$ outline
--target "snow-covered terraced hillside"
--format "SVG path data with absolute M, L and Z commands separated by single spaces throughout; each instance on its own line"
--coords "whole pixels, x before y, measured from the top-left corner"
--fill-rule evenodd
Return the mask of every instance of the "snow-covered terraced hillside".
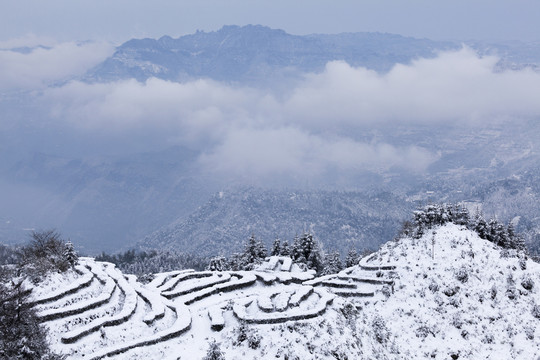
M 287 258 L 271 257 L 254 271 L 197 272 L 186 270 L 158 274 L 146 285 L 139 283 L 134 276 L 123 274 L 110 264 L 83 257 L 76 269 L 64 275 L 51 275 L 34 293 L 34 302 L 42 321 L 48 329 L 53 349 L 73 359 L 202 359 L 214 341 L 228 359 L 442 359 L 537 359 L 540 355 L 540 265 L 531 261 L 522 253 L 497 247 L 463 226 L 448 224 L 430 230 L 420 239 L 405 238 L 387 243 L 377 252 L 361 260 L 358 265 L 332 275 L 318 277 L 311 271 L 302 271 Z
M 301 271 L 289 258 L 271 257 L 255 271 L 196 272 L 188 270 L 157 274 L 149 284 L 143 285 L 132 275 L 124 275 L 110 263 L 97 262 L 90 258 L 81 258 L 77 267 L 66 275 L 52 274 L 42 287 L 34 289 L 34 300 L 38 315 L 48 329 L 53 349 L 72 358 L 99 359 L 107 357 L 130 358 L 145 357 L 137 354 L 151 353 L 153 358 L 167 357 L 171 348 L 192 348 L 194 339 L 202 358 L 205 350 L 208 336 L 214 336 L 224 329 L 234 330 L 242 324 L 279 324 L 322 317 L 337 296 L 373 296 L 375 291 L 382 283 L 369 283 L 370 276 L 365 276 L 366 282 L 360 277 L 350 274 L 352 268 L 334 276 L 315 278 L 314 271 Z M 155 357 L 156 352 L 162 355 Z M 348 286 L 338 286 L 342 283 Z

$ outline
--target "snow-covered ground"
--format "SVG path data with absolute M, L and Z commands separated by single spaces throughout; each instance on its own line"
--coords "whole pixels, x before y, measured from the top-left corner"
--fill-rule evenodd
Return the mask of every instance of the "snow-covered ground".
M 206 354 L 210 343 L 215 341 L 227 359 L 420 359 L 537 359 L 540 354 L 540 266 L 519 253 L 499 248 L 462 226 L 448 224 L 431 230 L 420 239 L 402 239 L 385 244 L 379 251 L 363 259 L 358 266 L 346 269 L 338 274 L 316 278 L 313 272 L 303 272 L 287 258 L 271 258 L 254 272 L 204 272 L 182 271 L 159 274 L 147 285 L 139 284 L 134 277 L 122 274 L 112 264 L 81 258 L 77 270 L 64 275 L 51 275 L 34 293 L 37 308 L 48 330 L 53 349 L 68 355 L 70 359 L 98 359 L 108 357 L 119 359 L 202 359 Z
M 480 239 L 476 234 L 462 226 L 448 224 L 431 231 L 420 239 L 407 239 L 386 243 L 379 252 L 364 260 L 362 264 L 372 266 L 392 264 L 396 266 L 394 293 L 384 300 L 372 305 L 363 315 L 368 324 L 380 319 L 386 335 L 383 346 L 373 345 L 373 352 L 378 351 L 382 348 L 395 349 L 396 358 L 477 359 L 537 359 L 540 353 L 540 308 L 534 308 L 540 304 L 540 266 L 514 250 L 504 250 L 485 240 Z

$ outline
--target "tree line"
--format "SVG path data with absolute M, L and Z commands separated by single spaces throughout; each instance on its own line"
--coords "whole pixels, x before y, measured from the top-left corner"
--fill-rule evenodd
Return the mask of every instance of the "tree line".
M 515 231 L 514 225 L 510 222 L 506 225 L 493 218 L 486 221 L 481 211 L 477 211 L 471 218 L 469 211 L 463 206 L 456 204 L 430 204 L 414 212 L 412 221 L 406 221 L 403 225 L 398 237 L 411 237 L 420 238 L 431 228 L 449 223 L 452 223 L 465 226 L 469 229 L 475 231 L 480 237 L 506 249 L 512 249 L 526 251 L 525 241 L 523 236 Z
M 290 257 L 296 265 L 303 269 L 310 269 L 315 270 L 318 275 L 325 275 L 339 272 L 345 268 L 356 265 L 362 256 L 353 247 L 349 251 L 343 263 L 340 253 L 337 251 L 326 253 L 323 249 L 320 242 L 311 233 L 307 232 L 300 236 L 296 236 L 291 244 L 278 238 L 274 240 L 270 251 L 267 250 L 263 242 L 252 235 L 244 244 L 243 252 L 237 252 L 228 257 L 222 256 L 218 256 L 211 259 L 207 269 L 213 271 L 229 271 L 252 270 L 263 263 L 268 256 L 281 256 Z

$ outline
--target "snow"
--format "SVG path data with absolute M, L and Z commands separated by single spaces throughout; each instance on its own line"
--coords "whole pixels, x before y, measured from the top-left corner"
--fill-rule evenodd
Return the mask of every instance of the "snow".
M 174 271 L 156 274 L 155 274 L 154 278 L 151 282 L 147 284 L 148 287 L 157 288 L 163 286 L 166 281 L 175 276 L 176 276 L 188 273 L 192 273 L 195 271 L 191 269 L 187 269 L 187 270 Z
M 75 359 L 179 359 L 199 359 L 205 356 L 210 341 L 216 341 L 227 359 L 295 358 L 308 359 L 364 358 L 377 359 L 447 359 L 456 356 L 460 359 L 500 358 L 505 359 L 536 359 L 540 354 L 540 328 L 534 310 L 540 303 L 540 266 L 514 250 L 503 250 L 462 226 L 448 224 L 431 230 L 419 239 L 404 238 L 387 243 L 377 252 L 361 260 L 359 264 L 335 274 L 316 278 L 312 271 L 303 272 L 285 257 L 271 257 L 257 271 L 209 272 L 179 271 L 159 274 L 147 285 L 140 284 L 134 276 L 125 276 L 111 264 L 97 262 L 90 258 L 81 259 L 79 268 L 62 276 L 54 274 L 35 290 L 38 311 L 48 329 L 53 349 Z
M 225 325 L 225 320 L 223 316 L 223 311 L 224 311 L 223 307 L 219 306 L 215 306 L 217 307 L 213 307 L 208 310 L 208 314 L 211 321 L 211 328 L 214 330 L 221 330 Z
M 120 290 L 125 296 L 122 309 L 119 313 L 114 315 L 109 318 L 99 318 L 92 321 L 84 326 L 77 328 L 66 333 L 62 337 L 62 342 L 67 343 L 72 343 L 85 336 L 100 329 L 100 328 L 108 326 L 117 325 L 127 321 L 134 312 L 137 305 L 137 297 L 134 290 L 120 273 L 114 270 L 114 264 L 106 264 L 105 268 L 108 276 L 112 278 L 116 283 Z
M 278 278 L 276 274 L 272 272 L 266 272 L 256 271 L 255 274 L 257 278 L 267 284 L 270 284 L 277 280 L 277 278 Z
M 292 294 L 288 291 L 284 291 L 277 293 L 275 297 L 275 310 L 279 312 L 285 311 L 288 308 L 290 299 Z
M 265 312 L 273 312 L 274 310 L 274 305 L 271 298 L 277 295 L 277 293 L 275 294 L 264 294 L 258 297 L 257 300 L 257 304 L 259 309 Z
M 189 309 L 185 306 L 175 306 L 173 310 L 177 315 L 178 319 L 172 327 L 164 331 L 162 331 L 151 336 L 119 345 L 97 352 L 92 356 L 91 360 L 96 360 L 120 354 L 132 349 L 158 343 L 165 340 L 176 337 L 180 335 L 187 330 L 188 330 L 191 325 L 191 317 L 189 313 Z
M 308 319 L 321 315 L 326 309 L 328 304 L 333 301 L 333 295 L 323 290 L 317 290 L 301 304 L 305 306 L 293 307 L 288 312 L 278 311 L 274 311 L 274 306 L 272 297 L 267 294 L 263 294 L 256 298 L 249 298 L 237 301 L 233 306 L 233 310 L 236 316 L 240 319 L 250 323 L 266 324 L 279 323 L 288 321 Z
M 157 319 L 162 319 L 165 315 L 165 301 L 157 293 L 148 290 L 138 283 L 135 276 L 129 276 L 128 278 L 129 284 L 133 287 L 136 292 L 144 301 L 148 303 L 151 309 L 144 317 L 143 321 L 148 324 L 153 323 Z M 174 306 L 167 302 L 168 307 Z
M 525 262 L 523 254 L 502 250 L 486 240 L 482 240 L 473 232 L 462 226 L 450 224 L 431 231 L 420 239 L 405 239 L 398 242 L 389 242 L 371 258 L 361 262 L 361 268 L 395 265 L 398 270 L 395 280 L 395 293 L 374 305 L 372 314 L 381 314 L 390 334 L 390 340 L 408 358 L 430 357 L 437 359 L 445 359 L 454 354 L 466 359 L 481 358 L 534 359 L 540 355 L 538 320 L 532 316 L 532 306 L 540 301 L 538 289 L 525 290 L 520 283 L 525 276 L 531 277 L 536 284 L 540 284 L 540 265 L 529 260 Z M 512 300 L 507 292 L 510 288 L 517 293 Z M 497 294 L 492 298 L 492 288 L 497 289 Z M 526 265 L 526 269 L 521 269 L 520 260 Z
M 171 299 L 172 298 L 202 290 L 214 285 L 227 282 L 231 279 L 231 275 L 228 273 L 218 273 L 220 272 L 208 274 L 211 276 L 206 276 L 202 278 L 192 278 L 190 279 L 184 278 L 184 281 L 176 281 L 174 285 L 174 290 L 162 291 L 161 294 L 167 298 Z
M 293 264 L 291 257 L 281 256 L 272 256 L 267 258 L 265 262 L 258 267 L 257 270 L 266 271 L 280 271 L 289 272 L 293 270 L 292 266 Z
M 159 290 L 163 292 L 164 291 L 168 291 L 174 288 L 180 282 L 192 279 L 210 277 L 214 274 L 211 272 L 202 272 L 196 273 L 192 271 L 183 273 L 179 273 L 167 279 L 162 285 L 158 286 Z
M 47 278 L 45 282 L 41 285 L 41 289 L 48 289 L 45 296 L 44 291 L 39 291 L 40 288 L 32 292 L 33 302 L 35 304 L 41 304 L 53 301 L 78 291 L 82 288 L 89 285 L 93 278 L 94 274 L 90 272 L 86 267 L 78 265 L 75 270 L 68 273 L 66 277 L 59 274 L 55 274 Z M 72 278 L 77 275 L 83 275 L 73 279 Z M 30 283 L 25 285 L 31 287 Z
M 298 288 L 297 288 L 294 293 L 291 297 L 288 303 L 292 306 L 299 306 L 300 302 L 307 298 L 312 292 L 313 294 L 313 287 L 311 286 L 302 286 Z
M 100 295 L 94 298 L 94 297 L 81 301 L 72 304 L 67 306 L 55 307 L 53 303 L 51 308 L 38 312 L 38 317 L 43 321 L 55 319 L 81 313 L 88 310 L 98 307 L 108 302 L 111 298 L 116 287 L 115 282 L 110 278 L 105 278 L 105 284 Z

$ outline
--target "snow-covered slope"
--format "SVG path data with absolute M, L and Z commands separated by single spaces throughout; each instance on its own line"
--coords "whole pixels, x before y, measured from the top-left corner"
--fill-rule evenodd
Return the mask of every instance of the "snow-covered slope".
M 389 351 L 392 357 L 398 358 L 475 359 L 536 359 L 540 354 L 540 292 L 540 265 L 511 250 L 504 250 L 487 241 L 480 239 L 476 234 L 462 226 L 449 224 L 431 231 L 420 239 L 403 239 L 385 244 L 378 253 L 364 259 L 361 264 L 373 266 L 391 264 L 396 266 L 396 275 L 393 294 L 368 308 L 363 316 L 370 323 L 381 329 L 381 345 L 373 344 L 373 353 Z
M 212 343 L 228 359 L 414 359 L 419 358 L 452 359 L 536 359 L 540 354 L 540 293 L 540 265 L 526 259 L 523 254 L 498 248 L 462 226 L 449 224 L 434 229 L 419 239 L 406 238 L 387 243 L 377 252 L 338 274 L 316 278 L 313 272 L 303 272 L 287 258 L 272 257 L 254 272 L 196 272 L 187 270 L 156 274 L 153 281 L 145 285 L 138 283 L 133 276 L 124 276 L 113 265 L 84 258 L 76 269 L 65 277 L 56 274 L 34 292 L 34 299 L 44 323 L 50 330 L 50 339 L 54 350 L 68 354 L 70 358 L 98 359 L 110 356 L 119 359 L 203 359 Z

